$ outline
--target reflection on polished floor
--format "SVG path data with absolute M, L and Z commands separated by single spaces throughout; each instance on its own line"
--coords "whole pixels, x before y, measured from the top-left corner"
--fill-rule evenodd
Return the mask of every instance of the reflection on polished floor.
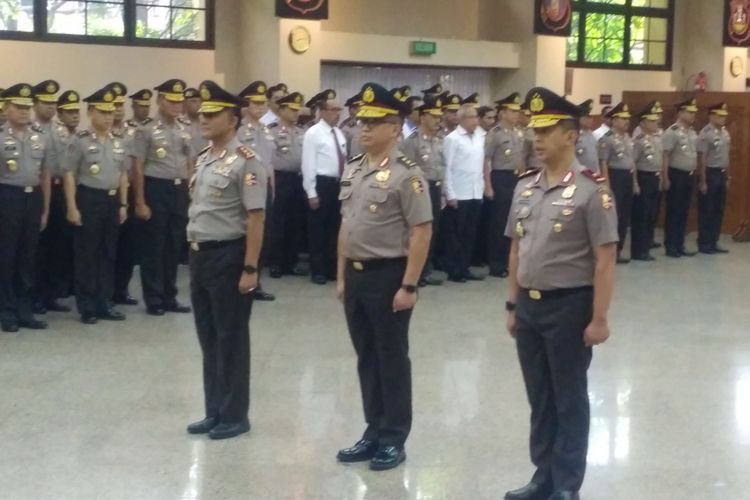
M 342 466 L 333 459 L 338 448 L 355 442 L 363 428 L 353 352 L 347 336 L 341 308 L 333 297 L 333 287 L 316 287 L 303 279 L 285 278 L 264 283 L 280 297 L 276 303 L 256 303 L 252 324 L 252 432 L 222 443 L 185 435 L 184 425 L 202 415 L 199 351 L 190 315 L 149 318 L 138 308 L 130 308 L 127 323 L 83 328 L 73 315 L 49 316 L 52 331 L 0 335 L 0 498 L 7 500 L 220 500 L 227 499 L 364 500 L 498 500 L 506 489 L 521 485 L 532 474 L 527 458 L 528 411 L 513 343 L 504 330 L 505 283 L 500 280 L 424 289 L 411 329 L 415 417 L 406 465 L 394 471 L 373 474 L 364 465 Z M 750 245 L 728 244 L 731 255 L 632 264 L 618 268 L 618 285 L 612 317 L 613 339 L 596 351 L 591 371 L 592 426 L 588 474 L 583 493 L 584 500 L 750 499 L 750 309 L 747 290 L 750 279 Z

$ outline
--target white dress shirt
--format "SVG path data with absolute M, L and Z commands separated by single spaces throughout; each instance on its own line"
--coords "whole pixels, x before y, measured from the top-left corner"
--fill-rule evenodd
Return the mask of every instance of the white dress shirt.
M 412 134 L 413 132 L 417 130 L 418 126 L 412 122 L 409 118 L 405 119 L 402 128 L 403 139 L 409 138 Z
M 444 155 L 446 164 L 445 183 L 445 192 L 447 200 L 465 200 L 482 199 L 484 192 L 484 147 L 486 133 L 480 133 L 480 127 L 471 135 L 461 126 L 459 126 L 444 139 Z
M 274 123 L 278 122 L 279 118 L 273 111 L 269 109 L 260 119 L 259 121 L 264 125 L 268 126 Z
M 345 136 L 338 127 L 332 127 L 322 119 L 320 121 L 308 129 L 304 134 L 302 160 L 303 187 L 309 199 L 317 197 L 316 184 L 316 176 L 323 176 L 339 178 L 340 174 L 339 168 L 340 163 L 339 156 L 335 148 L 334 139 L 334 133 L 343 158 L 345 163 L 347 155 L 347 142 Z
M 596 129 L 593 133 L 593 134 L 597 141 L 603 137 L 608 131 L 609 133 L 610 128 L 606 123 L 602 123 L 599 128 Z

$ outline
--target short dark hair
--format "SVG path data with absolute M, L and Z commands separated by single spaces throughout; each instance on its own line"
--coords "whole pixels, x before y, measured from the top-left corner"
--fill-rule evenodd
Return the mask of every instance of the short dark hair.
M 564 119 L 566 120 L 561 120 L 555 125 L 561 128 L 565 131 L 573 130 L 579 133 L 580 129 L 580 123 L 579 119 Z
M 488 113 L 494 111 L 494 108 L 484 105 L 485 106 L 480 106 L 478 109 L 478 115 L 480 118 L 484 118 Z
M 415 111 L 414 104 L 414 103 L 419 102 L 423 102 L 422 98 L 418 96 L 411 96 L 406 99 L 405 103 L 411 112 Z

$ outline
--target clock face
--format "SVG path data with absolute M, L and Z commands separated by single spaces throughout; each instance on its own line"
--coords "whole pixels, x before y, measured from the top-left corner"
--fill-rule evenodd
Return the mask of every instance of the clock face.
M 306 52 L 310 48 L 311 42 L 311 36 L 309 31 L 305 28 L 301 26 L 291 29 L 289 36 L 289 45 L 293 51 L 299 54 Z
M 736 77 L 740 75 L 744 70 L 742 58 L 737 56 L 732 58 L 730 62 L 730 72 L 732 76 Z

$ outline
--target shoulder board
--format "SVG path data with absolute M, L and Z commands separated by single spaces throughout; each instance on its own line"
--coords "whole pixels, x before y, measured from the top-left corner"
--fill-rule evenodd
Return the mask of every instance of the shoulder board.
M 207 152 L 211 149 L 211 145 L 209 145 L 205 147 L 197 153 L 197 156 L 201 156 Z
M 361 160 L 366 155 L 363 153 L 361 154 L 355 155 L 355 156 L 350 159 L 349 159 L 348 163 L 354 163 Z
M 606 182 L 606 178 L 597 172 L 594 171 L 590 169 L 584 169 L 581 171 L 582 175 L 583 175 L 596 183 L 604 183 Z
M 519 175 L 518 179 L 521 179 L 526 178 L 537 174 L 542 170 L 538 168 L 533 168 L 527 170 L 521 174 Z
M 40 133 L 44 134 L 45 132 L 45 131 L 42 127 L 37 124 L 33 124 L 31 127 L 32 130 L 38 133 Z
M 88 129 L 84 129 L 77 132 L 76 135 L 78 137 L 86 137 L 90 135 L 91 133 Z
M 604 136 L 605 137 L 609 137 L 613 135 L 614 134 L 613 130 L 610 129 L 610 130 L 605 133 Z
M 134 120 L 130 119 L 129 119 L 125 121 L 125 125 L 129 126 L 130 127 L 137 127 L 138 125 Z
M 123 130 L 118 131 L 112 130 L 111 133 L 114 137 L 121 138 L 125 135 Z
M 407 139 L 415 138 L 417 137 L 419 132 L 418 129 L 415 129 L 413 132 L 408 135 Z
M 271 129 L 275 128 L 279 126 L 279 124 L 278 122 L 274 122 L 266 126 L 270 129 Z
M 251 159 L 255 157 L 255 153 L 249 148 L 245 146 L 239 146 L 236 151 L 241 156 L 246 159 Z
M 677 125 L 676 123 L 674 124 L 668 128 L 670 129 L 668 130 L 675 130 L 675 131 L 679 129 L 678 123 Z
M 182 117 L 178 117 L 177 120 L 179 122 L 185 125 L 191 125 L 191 123 L 192 123 L 190 119 Z
M 400 156 L 398 159 L 399 162 L 404 165 L 408 168 L 413 168 L 417 166 L 417 164 L 416 163 L 405 156 Z

